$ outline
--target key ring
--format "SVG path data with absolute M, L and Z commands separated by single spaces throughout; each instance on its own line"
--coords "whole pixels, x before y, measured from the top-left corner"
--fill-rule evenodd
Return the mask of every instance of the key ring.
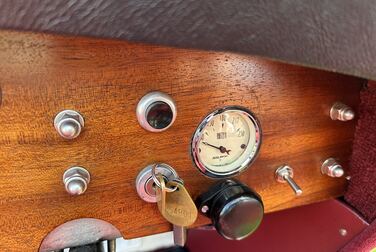
M 156 170 L 158 166 L 158 164 L 154 164 L 156 165 L 153 165 L 151 172 L 152 178 L 156 186 L 159 186 L 157 187 L 162 188 L 160 182 L 156 176 Z M 176 186 L 175 186 L 172 188 L 170 188 L 166 186 L 165 189 L 165 191 L 170 193 L 171 192 L 172 192 L 176 191 L 178 187 Z

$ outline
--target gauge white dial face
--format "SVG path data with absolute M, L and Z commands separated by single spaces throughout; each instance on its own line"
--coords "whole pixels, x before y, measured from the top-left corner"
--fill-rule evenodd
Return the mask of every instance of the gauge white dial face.
M 195 162 L 200 166 L 204 167 L 207 172 L 212 172 L 216 174 L 221 174 L 236 173 L 238 170 L 243 169 L 251 162 L 257 151 L 259 146 L 259 132 L 258 125 L 255 125 L 255 120 L 251 120 L 252 116 L 243 110 L 231 109 L 233 110 L 225 110 L 221 113 L 215 115 L 209 119 L 201 130 L 194 147 L 196 154 L 196 158 Z

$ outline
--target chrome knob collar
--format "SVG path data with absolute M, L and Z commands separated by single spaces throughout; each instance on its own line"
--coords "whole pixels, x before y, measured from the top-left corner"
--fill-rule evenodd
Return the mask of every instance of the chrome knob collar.
M 168 129 L 174 122 L 176 118 L 177 113 L 175 101 L 172 98 L 172 97 L 165 93 L 156 91 L 149 93 L 142 97 L 138 104 L 136 109 L 136 113 L 137 119 L 141 127 L 148 131 L 153 132 L 160 132 Z

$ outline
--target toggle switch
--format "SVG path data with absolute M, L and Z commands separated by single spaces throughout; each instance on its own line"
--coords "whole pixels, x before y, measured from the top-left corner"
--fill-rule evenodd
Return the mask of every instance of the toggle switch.
M 277 181 L 277 182 L 284 183 L 288 183 L 289 185 L 297 196 L 301 195 L 303 192 L 302 190 L 296 183 L 293 179 L 293 169 L 287 165 L 284 165 L 280 167 L 275 171 L 275 177 Z
M 344 175 L 344 171 L 342 166 L 333 158 L 329 158 L 323 162 L 321 168 L 321 173 L 324 174 L 328 175 L 328 176 L 336 178 L 341 177 Z
M 88 171 L 85 168 L 81 167 L 72 167 L 65 171 L 65 172 L 63 176 L 63 181 L 66 190 L 69 194 L 74 196 L 83 194 L 87 189 L 88 185 L 90 182 L 90 175 Z
M 54 126 L 59 135 L 65 139 L 73 139 L 79 136 L 84 126 L 84 119 L 78 112 L 71 110 L 65 110 L 60 112 L 56 115 L 56 116 L 54 120 Z
M 355 113 L 352 108 L 340 102 L 335 102 L 337 103 L 334 103 L 330 110 L 330 116 L 332 120 L 349 121 L 355 118 Z

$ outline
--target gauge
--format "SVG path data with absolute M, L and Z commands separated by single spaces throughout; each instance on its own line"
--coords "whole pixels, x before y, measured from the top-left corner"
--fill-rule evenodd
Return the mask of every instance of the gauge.
M 244 108 L 235 106 L 225 107 L 215 111 L 207 116 L 199 126 L 195 132 L 192 139 L 191 148 L 192 156 L 195 164 L 200 171 L 206 176 L 214 178 L 223 178 L 235 175 L 247 169 L 257 156 L 261 143 L 261 128 L 257 119 L 252 112 Z

